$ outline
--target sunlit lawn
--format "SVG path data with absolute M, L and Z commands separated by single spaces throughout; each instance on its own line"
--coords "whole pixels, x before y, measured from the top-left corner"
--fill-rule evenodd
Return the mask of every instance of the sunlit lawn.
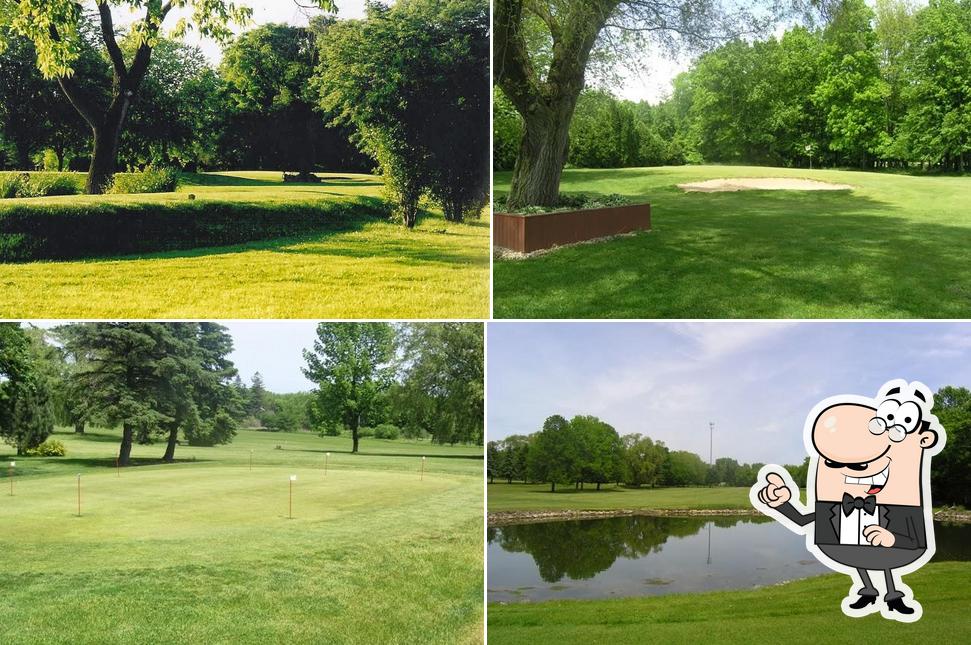
M 971 177 L 925 177 L 842 171 L 713 166 L 565 171 L 562 187 L 563 192 L 617 193 L 652 203 L 653 231 L 605 242 L 565 248 L 529 260 L 496 262 L 494 279 L 495 315 L 504 318 L 815 318 L 947 318 L 971 316 Z M 801 177 L 853 185 L 853 191 L 750 191 L 730 193 L 683 193 L 676 184 L 725 177 L 768 177 Z M 496 174 L 496 192 L 508 191 L 509 173 Z
M 7 643 L 366 643 L 385 642 L 476 643 L 482 641 L 483 545 L 481 449 L 363 439 L 361 455 L 349 455 L 350 439 L 243 431 L 232 445 L 212 448 L 178 447 L 176 465 L 156 464 L 164 446 L 135 446 L 136 465 L 117 472 L 113 467 L 118 434 L 101 430 L 84 436 L 57 435 L 69 448 L 65 458 L 0 457 L 17 461 L 14 497 L 9 496 L 8 479 L 0 477 L 0 552 L 4 553 L 0 589 L 0 642 Z M 289 475 L 297 475 L 293 488 L 293 519 L 289 519 Z M 77 517 L 77 473 L 82 481 L 82 517 Z M 423 479 L 419 469 L 422 454 L 428 455 Z M 325 451 L 331 452 L 324 475 Z
M 362 221 L 346 230 L 224 247 L 148 254 L 143 256 L 79 261 L 0 264 L 0 318 L 483 318 L 488 316 L 489 270 L 489 217 L 466 224 L 451 224 L 434 212 L 412 230 L 384 220 Z M 283 184 L 280 172 L 236 172 L 194 177 L 197 185 L 183 184 L 174 195 L 40 198 L 36 201 L 103 199 L 129 201 L 185 199 L 187 191 L 202 199 L 222 199 L 285 204 L 379 196 L 384 192 L 379 178 L 367 175 L 328 174 L 321 185 Z
M 754 590 L 593 601 L 554 601 L 538 603 L 490 604 L 488 611 L 489 643 L 499 645 L 524 644 L 610 643 L 614 644 L 727 642 L 734 643 L 869 643 L 873 642 L 912 643 L 958 643 L 971 641 L 971 622 L 966 614 L 971 598 L 971 564 L 964 562 L 931 563 L 905 579 L 923 606 L 923 618 L 914 624 L 904 624 L 882 618 L 879 613 L 859 619 L 848 618 L 840 611 L 840 602 L 846 595 L 850 582 L 845 575 L 827 575 Z

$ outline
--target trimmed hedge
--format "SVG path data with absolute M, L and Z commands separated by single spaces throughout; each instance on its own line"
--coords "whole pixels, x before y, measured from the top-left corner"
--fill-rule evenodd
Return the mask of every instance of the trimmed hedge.
M 79 173 L 61 172 L 2 172 L 0 176 L 0 199 L 75 195 L 80 194 L 84 191 L 85 176 Z
M 220 246 L 347 228 L 356 220 L 370 216 L 389 217 L 389 205 L 380 199 L 364 197 L 354 201 L 287 204 L 197 200 L 138 203 L 133 204 L 104 202 L 43 204 L 31 203 L 0 204 L 0 262 L 77 259 Z
M 147 168 L 143 171 L 132 173 L 116 173 L 113 178 L 113 183 L 108 192 L 116 194 L 134 194 L 174 192 L 178 186 L 180 172 L 172 168 Z

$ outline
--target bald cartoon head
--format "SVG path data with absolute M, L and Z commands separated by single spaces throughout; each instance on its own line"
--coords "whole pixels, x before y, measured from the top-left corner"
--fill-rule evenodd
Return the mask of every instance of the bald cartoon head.
M 839 502 L 845 492 L 855 497 L 874 495 L 878 503 L 917 506 L 923 504 L 922 471 L 925 451 L 934 451 L 941 442 L 941 429 L 932 413 L 933 395 L 920 384 L 894 381 L 885 385 L 873 401 L 848 400 L 844 402 L 834 401 L 818 413 L 811 427 L 811 444 L 818 456 L 816 463 L 816 500 Z

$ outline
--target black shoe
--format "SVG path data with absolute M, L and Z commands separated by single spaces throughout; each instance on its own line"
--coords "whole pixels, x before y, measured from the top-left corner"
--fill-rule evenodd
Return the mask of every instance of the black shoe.
M 896 611 L 903 614 L 908 615 L 913 614 L 915 610 L 912 608 L 904 604 L 902 598 L 898 598 L 886 602 L 888 607 L 892 611 Z
M 861 609 L 875 603 L 877 596 L 871 596 L 867 595 L 865 596 L 860 596 L 858 600 L 853 603 L 848 606 L 855 610 Z

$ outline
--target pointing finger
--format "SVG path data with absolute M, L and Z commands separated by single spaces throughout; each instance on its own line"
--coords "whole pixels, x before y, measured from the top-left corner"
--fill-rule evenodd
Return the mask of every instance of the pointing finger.
M 771 486 L 778 487 L 786 487 L 786 484 L 782 477 L 778 473 L 770 472 L 767 476 L 767 481 Z

